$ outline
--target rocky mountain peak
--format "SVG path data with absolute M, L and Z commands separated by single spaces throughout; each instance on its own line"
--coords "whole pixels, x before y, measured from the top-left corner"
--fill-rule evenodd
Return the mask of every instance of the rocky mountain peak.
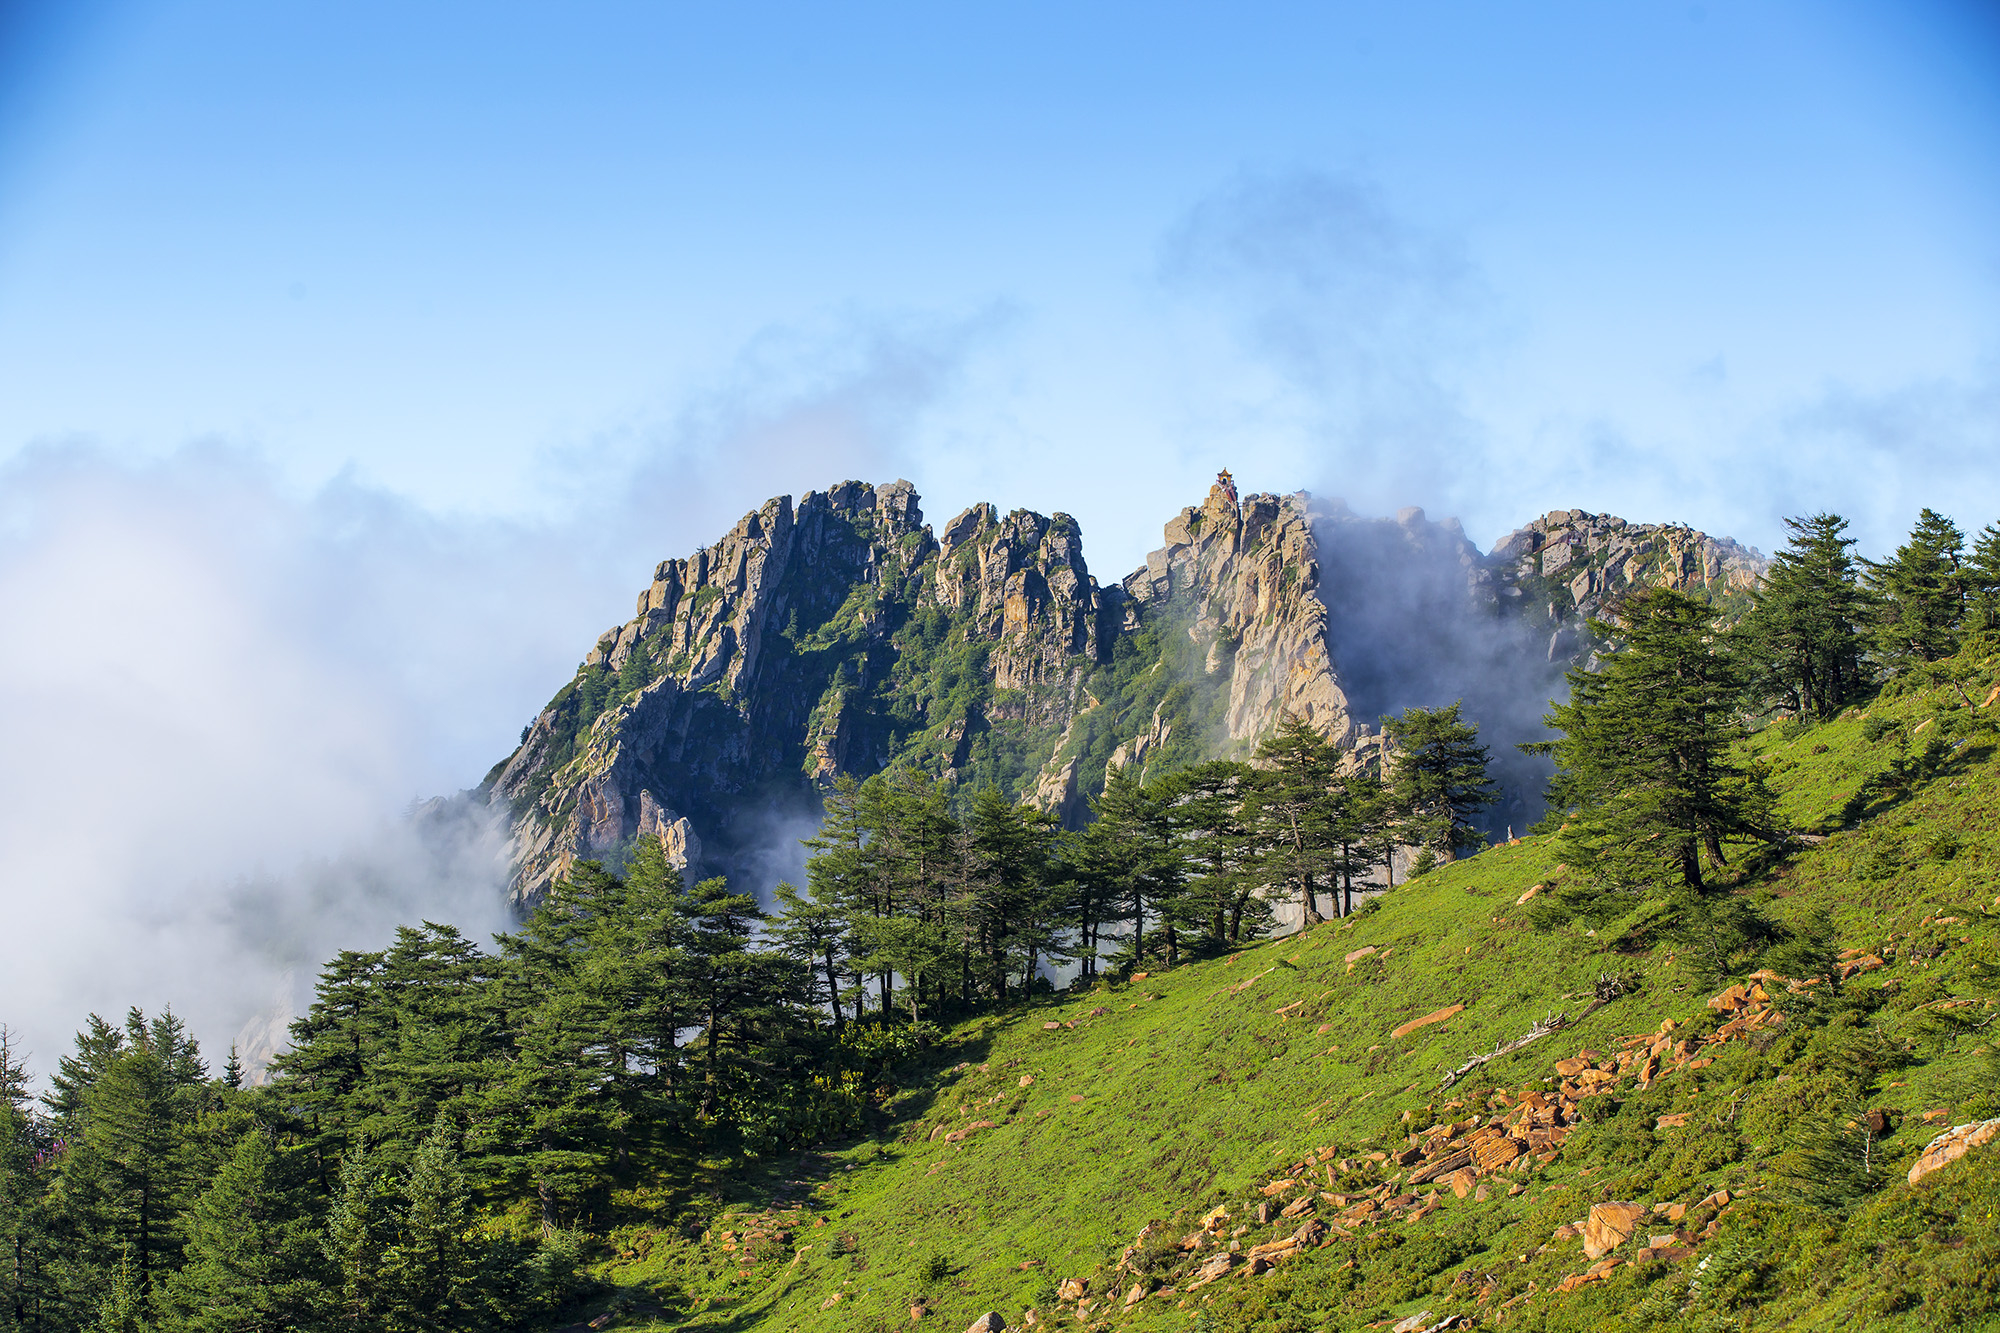
M 1305 493 L 1241 495 L 1225 471 L 1200 504 L 1180 510 L 1140 569 L 1105 587 L 1089 572 L 1075 519 L 975 503 L 933 533 L 912 484 L 851 482 L 764 503 L 713 544 L 657 565 L 629 620 L 607 630 L 482 789 L 512 820 L 516 899 L 530 901 L 579 856 L 620 858 L 638 838 L 657 838 L 679 865 L 730 873 L 769 851 L 773 820 L 811 821 L 825 783 L 905 763 L 952 787 L 992 785 L 1079 824 L 1110 767 L 1137 765 L 1142 778 L 1213 755 L 1244 754 L 1284 716 L 1302 717 L 1342 746 L 1370 743 L 1369 719 L 1410 689 L 1444 703 L 1517 666 L 1512 638 L 1431 676 L 1376 649 L 1438 635 L 1484 638 L 1494 617 L 1549 637 L 1544 667 L 1568 650 L 1570 627 L 1621 588 L 1654 581 L 1736 597 L 1763 568 L 1757 553 L 1681 526 L 1636 524 L 1574 510 L 1546 514 L 1481 557 L 1453 520 L 1435 524 L 1414 508 L 1390 520 L 1358 519 L 1337 501 L 1317 509 Z M 1443 639 L 1418 654 L 1437 663 L 1451 656 Z

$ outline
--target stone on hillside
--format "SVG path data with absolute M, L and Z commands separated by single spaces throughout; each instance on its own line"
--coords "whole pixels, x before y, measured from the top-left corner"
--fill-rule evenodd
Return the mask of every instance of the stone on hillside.
M 1047 1021 L 1042 1024 L 1042 1029 L 1046 1031 L 1061 1030 L 1064 1025 L 1059 1021 Z
M 1405 1023 L 1392 1030 L 1391 1037 L 1399 1039 L 1424 1027 L 1447 1021 L 1465 1009 L 1464 1004 L 1456 1004 L 1433 1012 L 1417 1019 Z
M 1073 1302 L 1081 1300 L 1086 1293 L 1087 1287 L 1082 1279 L 1070 1278 L 1062 1281 L 1057 1288 L 1057 1299 L 1062 1302 Z
M 1614 1201 L 1592 1205 L 1584 1229 L 1584 1246 L 1586 1254 L 1593 1259 L 1600 1259 L 1629 1239 L 1638 1224 L 1651 1210 L 1639 1203 Z
M 1750 1004 L 1749 989 L 1739 983 L 1730 987 L 1708 1000 L 1707 1007 L 1716 1012 L 1733 1012 Z
M 930 1312 L 925 1305 L 920 1303 L 909 1306 L 910 1321 L 916 1322 L 926 1318 Z
M 990 1311 L 976 1318 L 968 1327 L 965 1333 L 1004 1333 L 1008 1326 L 1005 1320 L 999 1313 Z
M 1963 1156 L 1971 1149 L 1992 1142 L 2000 1132 L 2000 1117 L 1957 1126 L 1935 1137 L 1926 1147 L 1907 1175 L 1912 1185 Z
M 1136 1304 L 1146 1296 L 1146 1288 L 1143 1282 L 1135 1282 L 1127 1292 L 1124 1298 L 1124 1305 L 1128 1307 Z
M 1031 1075 L 1023 1074 L 1018 1081 L 1018 1087 L 1025 1089 L 1033 1085 L 1035 1081 Z
M 1431 1313 L 1427 1308 L 1418 1314 L 1404 1319 L 1392 1326 L 1391 1333 L 1418 1333 L 1427 1328 Z
M 1220 1253 L 1203 1262 L 1196 1275 L 1188 1284 L 1188 1289 L 1191 1290 L 1214 1281 L 1227 1274 L 1237 1262 L 1237 1256 L 1227 1253 Z
M 1540 894 L 1545 887 L 1541 884 L 1536 884 L 1524 891 L 1516 900 L 1516 906 L 1524 905 Z
M 1455 1197 L 1463 1200 L 1475 1188 L 1476 1180 L 1474 1172 L 1468 1168 L 1462 1168 L 1446 1178 L 1446 1182 L 1451 1188 Z
M 1345 955 L 1344 962 L 1352 964 L 1377 952 L 1376 946 L 1368 945 L 1355 950 Z

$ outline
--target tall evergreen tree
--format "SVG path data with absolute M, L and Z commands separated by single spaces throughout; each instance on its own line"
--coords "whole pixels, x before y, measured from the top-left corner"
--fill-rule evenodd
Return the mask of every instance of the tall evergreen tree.
M 185 1134 L 201 1111 L 206 1070 L 183 1024 L 169 1011 L 150 1021 L 136 1008 L 129 1012 L 121 1045 L 89 1085 L 79 1089 L 78 1136 L 58 1163 L 64 1226 L 74 1246 L 70 1260 L 88 1280 L 105 1289 L 122 1266 L 128 1267 L 140 1319 L 153 1320 L 162 1281 L 181 1261 L 180 1213 L 193 1199 L 199 1178 Z M 79 1038 L 79 1054 L 101 1047 L 101 1033 L 93 1029 Z
M 480 1259 L 472 1238 L 469 1188 L 459 1162 L 454 1133 L 446 1116 L 440 1115 L 414 1156 L 402 1191 L 406 1201 L 392 1242 L 382 1253 L 381 1270 L 385 1326 L 390 1333 L 435 1333 L 479 1327 L 474 1290 Z
M 1093 803 L 1095 818 L 1090 848 L 1100 858 L 1097 871 L 1122 901 L 1116 916 L 1129 925 L 1133 959 L 1144 957 L 1148 921 L 1159 922 L 1169 963 L 1173 961 L 1177 942 L 1172 929 L 1172 908 L 1185 880 L 1186 864 L 1176 844 L 1167 806 L 1158 789 L 1143 786 L 1127 764 L 1108 771 L 1105 786 Z
M 1336 824 L 1340 815 L 1335 794 L 1342 789 L 1341 755 L 1304 719 L 1286 718 L 1256 752 L 1263 770 L 1249 797 L 1245 815 L 1262 850 L 1266 881 L 1283 884 L 1300 903 L 1305 924 L 1320 922 L 1319 893 L 1331 890 L 1342 879 L 1343 839 Z
M 1848 521 L 1837 515 L 1823 513 L 1783 520 L 1792 535 L 1787 548 L 1776 554 L 1739 629 L 1753 697 L 1818 721 L 1826 721 L 1863 694 L 1869 680 L 1864 658 L 1871 599 L 1861 586 L 1850 550 L 1855 540 L 1844 535 Z
M 167 1281 L 168 1329 L 190 1333 L 284 1333 L 315 1328 L 330 1314 L 333 1300 L 312 1207 L 308 1180 L 276 1153 L 265 1131 L 246 1132 L 181 1222 L 185 1237 L 185 1263 Z
M 1702 853 L 1715 865 L 1724 864 L 1724 840 L 1763 835 L 1770 802 L 1756 773 L 1735 763 L 1729 749 L 1745 732 L 1735 706 L 1742 681 L 1735 661 L 1717 644 L 1714 613 L 1709 606 L 1671 590 L 1653 588 L 1625 601 L 1618 623 L 1592 622 L 1596 633 L 1623 641 L 1594 669 L 1568 672 L 1570 699 L 1554 706 L 1545 721 L 1562 736 L 1522 747 L 1532 753 L 1552 753 L 1557 765 L 1544 826 L 1555 829 L 1560 855 L 1595 895 L 1633 896 L 1676 887 L 1699 897 L 1710 891 Z
M 1384 733 L 1389 743 L 1387 796 L 1402 844 L 1418 848 L 1420 867 L 1481 845 L 1483 839 L 1472 823 L 1474 813 L 1499 799 L 1488 773 L 1488 747 L 1478 744 L 1476 724 L 1461 720 L 1462 700 L 1439 708 L 1414 707 L 1384 721 Z
M 380 1162 L 369 1151 L 364 1141 L 356 1140 L 350 1147 L 340 1167 L 338 1191 L 331 1202 L 322 1238 L 322 1253 L 330 1269 L 330 1295 L 339 1325 L 365 1333 L 380 1328 L 383 1300 L 381 1262 L 388 1235 L 387 1199 Z
M 14 1031 L 0 1024 L 0 1327 L 12 1330 L 44 1327 L 57 1293 L 49 1275 L 56 1239 L 50 1232 L 46 1197 L 47 1173 L 37 1169 L 37 1156 L 54 1148 L 45 1128 L 30 1113 L 29 1074 Z
M 1172 834 L 1181 852 L 1183 888 L 1174 907 L 1182 922 L 1219 943 L 1238 943 L 1247 929 L 1255 936 L 1268 924 L 1269 906 L 1257 893 L 1256 851 L 1242 811 L 1256 775 L 1247 764 L 1219 759 L 1183 769 L 1160 780 L 1160 792 Z
M 1925 507 L 1906 541 L 1888 561 L 1867 563 L 1869 585 L 1879 598 L 1881 608 L 1874 638 L 1877 655 L 1893 667 L 1901 668 L 1939 660 L 1957 650 L 1968 598 L 1963 534 L 1951 520 Z
M 828 1005 L 836 1032 L 844 1027 L 845 1019 L 841 1003 L 842 964 L 847 952 L 849 925 L 839 904 L 823 902 L 814 894 L 804 893 L 788 882 L 780 882 L 773 893 L 782 912 L 773 934 L 782 948 L 803 965 L 811 981 L 808 1003 Z
M 1965 566 L 1973 613 L 1972 626 L 1982 630 L 2000 629 L 2000 525 L 1989 523 L 1981 531 L 1972 549 L 1971 556 Z

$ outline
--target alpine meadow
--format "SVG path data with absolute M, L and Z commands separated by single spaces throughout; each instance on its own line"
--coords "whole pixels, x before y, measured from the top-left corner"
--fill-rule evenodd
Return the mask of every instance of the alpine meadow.
M 1003 1328 L 1184 1329 L 2000 1328 L 2000 896 L 2000 527 L 1970 538 L 1931 510 L 1880 560 L 1856 556 L 1837 515 L 1802 516 L 1774 559 L 1687 529 L 1559 510 L 1480 555 L 1412 511 L 1393 522 L 1318 511 L 1308 496 L 1238 495 L 1227 473 L 1137 572 L 1105 585 L 1088 572 L 1075 520 L 972 506 L 934 534 L 910 485 L 843 485 L 764 506 L 713 546 L 667 563 L 481 786 L 458 797 L 511 827 L 517 928 L 487 941 L 413 921 L 383 950 L 339 952 L 277 1051 L 204 1053 L 172 1012 L 89 1017 L 37 1096 L 17 1050 L 0 1046 L 6 1136 L 0 1154 L 0 1320 L 31 1330 Z M 1364 536 L 1458 571 L 1457 617 L 1504 645 L 1456 699 L 1362 722 L 1344 691 L 1321 551 Z M 746 879 L 752 811 L 815 807 L 802 884 Z M 1556 696 L 1534 736 L 1481 730 L 1497 669 Z M 1498 747 L 1541 765 L 1530 791 Z

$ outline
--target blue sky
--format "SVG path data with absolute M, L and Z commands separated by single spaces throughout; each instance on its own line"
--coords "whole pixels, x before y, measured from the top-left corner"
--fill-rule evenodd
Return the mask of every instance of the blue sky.
M 1884 412 L 1913 388 L 1974 402 L 1992 391 L 2000 278 L 2000 24 L 1977 6 L 1928 3 L 892 6 L 98 4 L 52 10 L 0 142 L 0 453 L 58 440 L 155 455 L 201 439 L 259 452 L 302 489 L 343 471 L 439 510 L 545 515 L 663 449 L 714 475 L 735 506 L 834 479 L 812 463 L 727 479 L 734 433 L 869 381 L 883 342 L 936 366 L 826 463 L 904 470 L 950 509 L 978 499 L 1075 510 L 1113 568 L 1134 564 L 1168 512 L 1225 462 L 1256 486 L 1335 489 L 1360 474 L 1359 503 L 1460 512 L 1483 543 L 1542 508 L 1575 505 L 1692 522 L 1770 545 L 1783 512 L 1843 507 L 1875 544 L 1891 540 L 1918 501 L 1957 506 L 1974 527 L 2000 511 L 1983 458 L 1910 469 L 1884 497 L 1879 476 L 1818 482 L 1785 459 L 1841 443 L 1827 412 Z M 1369 271 L 1350 234 L 1215 243 L 1264 255 L 1198 281 L 1175 275 L 1171 250 L 1196 215 L 1221 231 L 1288 225 L 1305 206 L 1217 207 L 1248 182 L 1264 195 L 1358 192 L 1399 245 L 1435 252 L 1415 271 Z M 1256 332 L 1268 306 L 1299 302 L 1298 265 L 1347 267 L 1297 335 L 1357 345 L 1289 357 Z M 1382 467 L 1382 413 L 1425 440 L 1422 468 Z M 1341 367 L 1388 341 L 1393 382 L 1357 388 Z
M 0 618 L 0 830 L 10 922 L 48 946 L 0 978 L 0 1011 L 44 1049 L 86 1009 L 177 1000 L 212 1041 L 271 1004 L 316 959 L 415 914 L 481 922 L 482 871 L 402 884 L 409 851 L 382 828 L 408 800 L 476 782 L 665 556 L 687 554 L 766 497 L 853 477 L 915 480 L 934 520 L 979 500 L 1076 514 L 1100 578 L 1127 571 L 1223 465 L 1250 489 L 1310 489 L 1379 513 L 1417 503 L 1487 544 L 1550 507 L 1683 522 L 1772 548 L 1784 515 L 1833 508 L 1877 554 L 1929 503 L 1974 530 L 2000 513 L 2000 24 L 1994 7 L 1941 0 L 1231 5 L 264 3 L 0 2 Z M 189 975 L 172 960 L 263 959 Z

